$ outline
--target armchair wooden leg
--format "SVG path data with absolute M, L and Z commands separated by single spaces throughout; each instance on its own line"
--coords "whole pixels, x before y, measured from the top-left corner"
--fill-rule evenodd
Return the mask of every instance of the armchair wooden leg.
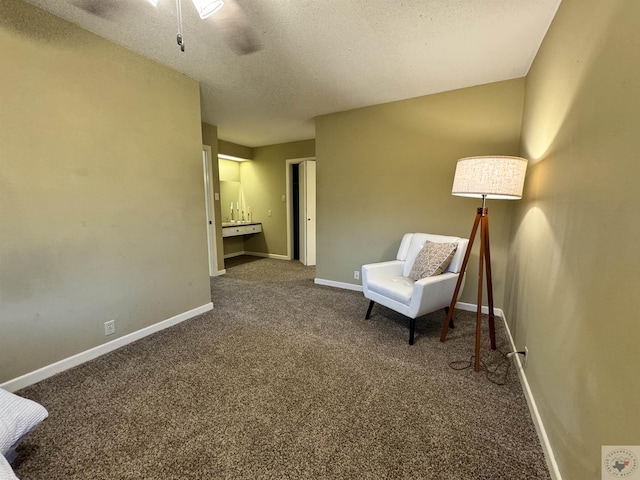
M 413 345 L 414 344 L 414 340 L 415 322 L 416 322 L 415 318 L 411 319 L 410 320 L 410 328 L 409 341 L 409 345 Z
M 374 305 L 376 303 L 372 300 L 371 300 L 366 314 L 365 319 L 369 319 Z
M 455 328 L 455 326 L 453 320 L 453 316 L 451 316 L 449 323 L 449 328 Z M 445 312 L 445 316 L 446 314 L 448 317 L 450 307 L 444 307 Z

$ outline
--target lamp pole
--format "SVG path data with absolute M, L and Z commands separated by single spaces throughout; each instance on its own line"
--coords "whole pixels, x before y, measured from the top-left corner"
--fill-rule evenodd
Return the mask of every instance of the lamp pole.
M 474 368 L 476 372 L 480 371 L 480 354 L 482 311 L 483 274 L 486 270 L 487 286 L 487 294 L 489 306 L 489 328 L 491 349 L 496 350 L 495 323 L 492 281 L 490 257 L 488 210 L 485 206 L 486 202 L 486 195 L 482 195 L 482 207 L 477 209 L 476 217 L 471 232 L 467 249 L 453 295 L 442 330 L 440 341 L 445 341 L 454 309 L 467 266 L 470 254 L 479 226 L 480 226 L 480 247 L 477 294 L 476 325 L 475 352 L 475 359 Z

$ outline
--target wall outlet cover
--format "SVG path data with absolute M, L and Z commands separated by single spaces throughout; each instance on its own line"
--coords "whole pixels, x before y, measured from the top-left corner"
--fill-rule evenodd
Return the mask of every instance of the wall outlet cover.
M 111 321 L 104 322 L 104 327 L 105 335 L 111 335 L 115 333 L 115 320 L 109 320 Z

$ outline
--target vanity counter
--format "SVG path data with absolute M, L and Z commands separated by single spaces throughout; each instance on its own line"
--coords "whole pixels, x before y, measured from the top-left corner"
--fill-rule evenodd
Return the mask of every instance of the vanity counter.
M 222 234 L 223 238 L 227 237 L 253 234 L 262 232 L 262 224 L 259 222 L 244 222 L 222 222 Z

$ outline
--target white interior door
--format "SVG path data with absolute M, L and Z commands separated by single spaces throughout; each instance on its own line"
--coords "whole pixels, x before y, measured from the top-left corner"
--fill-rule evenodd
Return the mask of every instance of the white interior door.
M 204 186 L 205 194 L 206 226 L 207 235 L 208 255 L 209 275 L 214 276 L 218 274 L 217 269 L 217 257 L 215 231 L 215 211 L 213 207 L 214 202 L 212 200 L 213 191 L 211 155 L 211 146 L 203 145 L 202 155 L 203 161 Z
M 300 260 L 304 265 L 311 266 L 316 265 L 316 165 L 315 161 L 305 161 L 300 163 L 299 169 L 300 213 Z

